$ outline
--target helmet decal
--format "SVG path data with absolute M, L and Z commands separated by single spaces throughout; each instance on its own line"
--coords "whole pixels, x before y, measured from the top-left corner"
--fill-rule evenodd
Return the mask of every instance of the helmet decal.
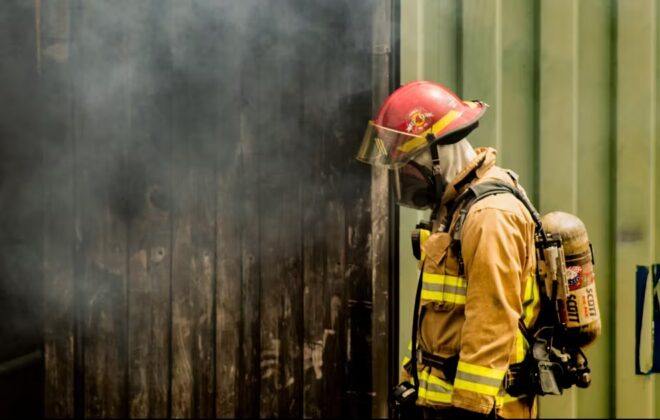
M 567 278 L 569 289 L 572 291 L 582 286 L 581 284 L 582 276 L 582 266 L 577 265 L 575 266 L 567 266 Z
M 429 121 L 434 115 L 433 113 L 426 111 L 422 109 L 415 109 L 410 113 L 409 117 L 409 121 L 405 130 L 410 133 L 417 134 L 425 131 L 430 125 L 431 121 Z
M 382 139 L 380 137 L 376 137 L 375 140 L 376 146 L 379 153 L 383 156 L 387 156 L 387 150 Z

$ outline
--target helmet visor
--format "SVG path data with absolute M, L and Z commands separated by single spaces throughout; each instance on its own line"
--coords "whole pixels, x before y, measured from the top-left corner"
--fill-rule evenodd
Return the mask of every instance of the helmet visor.
M 392 169 L 398 168 L 406 163 L 428 145 L 426 138 L 394 130 L 377 125 L 370 120 L 357 156 L 357 159 L 366 163 L 379 166 L 386 166 Z

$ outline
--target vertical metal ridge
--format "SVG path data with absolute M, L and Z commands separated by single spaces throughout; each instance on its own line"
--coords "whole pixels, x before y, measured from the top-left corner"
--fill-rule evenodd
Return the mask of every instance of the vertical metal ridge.
M 660 263 L 660 248 L 657 247 L 660 240 L 660 217 L 658 214 L 659 195 L 658 190 L 660 179 L 660 170 L 658 167 L 658 156 L 660 153 L 660 141 L 658 138 L 658 122 L 657 117 L 658 103 L 658 88 L 657 79 L 660 75 L 660 65 L 657 50 L 660 46 L 660 35 L 658 32 L 658 18 L 659 18 L 657 1 L 653 1 L 652 6 L 652 30 L 650 31 L 652 35 L 652 64 L 653 68 L 651 76 L 652 96 L 653 94 L 651 115 L 652 119 L 651 134 L 651 181 L 650 185 L 651 197 L 651 230 L 651 264 L 656 264 Z M 660 416 L 660 402 L 657 398 L 660 387 L 660 380 L 656 376 L 655 383 L 655 394 L 653 410 L 654 417 Z M 655 328 L 658 328 L 657 323 Z
M 651 27 L 649 31 L 650 41 L 650 58 L 651 68 L 649 72 L 649 88 L 651 96 L 649 114 L 649 157 L 650 161 L 649 180 L 649 253 L 648 260 L 650 265 L 654 263 L 656 242 L 655 233 L 655 213 L 656 207 L 655 202 L 656 198 L 655 179 L 656 163 L 655 148 L 656 108 L 657 95 L 656 94 L 656 82 L 655 78 L 656 74 L 657 58 L 656 50 L 657 46 L 656 37 L 657 28 L 656 15 L 656 0 L 649 0 L 650 12 L 651 17 L 650 22 Z M 655 400 L 657 387 L 657 380 L 655 377 L 650 386 L 651 399 L 649 397 L 649 411 L 652 417 L 657 417 Z
M 651 52 L 650 50 L 652 68 L 650 72 L 649 82 L 651 97 L 649 113 L 650 117 L 650 132 L 651 134 L 649 147 L 650 167 L 649 177 L 650 199 L 650 219 L 649 224 L 650 228 L 649 255 L 649 263 L 654 263 L 655 258 L 656 236 L 656 223 L 655 217 L 657 192 L 655 176 L 657 160 L 655 146 L 656 122 L 657 96 L 656 87 L 657 55 L 656 51 L 658 46 L 657 41 L 656 0 L 650 1 L 651 13 L 651 27 L 649 33 L 651 40 Z
M 609 293 L 608 305 L 611 309 L 609 313 L 608 322 L 611 327 L 610 338 L 608 344 L 610 355 L 609 363 L 611 375 L 610 384 L 616 384 L 616 367 L 615 363 L 617 352 L 616 339 L 617 335 L 616 314 L 615 308 L 616 302 L 616 277 L 617 269 L 616 246 L 617 202 L 617 184 L 616 180 L 617 168 L 617 97 L 618 75 L 617 46 L 618 32 L 616 0 L 609 0 L 610 27 L 609 50 L 609 63 L 611 70 L 610 74 L 609 93 L 610 100 L 609 107 L 609 162 L 610 170 L 609 175 L 610 187 L 608 203 L 609 207 L 608 236 L 610 263 L 610 275 L 608 279 Z M 609 386 L 608 414 L 612 418 L 616 417 L 616 386 Z
M 572 143 L 572 172 L 571 207 L 573 212 L 578 215 L 578 172 L 579 150 L 578 146 L 579 136 L 578 114 L 579 106 L 579 2 L 575 1 L 572 4 L 572 50 L 572 60 L 571 64 L 572 68 L 572 96 L 571 100 L 573 108 L 571 121 Z M 574 417 L 576 414 L 576 400 L 572 399 L 573 405 L 572 409 Z
M 416 60 L 415 79 L 419 80 L 426 77 L 424 73 L 424 53 L 425 45 L 424 45 L 426 37 L 424 35 L 425 31 L 424 16 L 423 10 L 424 8 L 424 0 L 414 0 L 416 4 L 416 19 L 417 25 L 415 25 L 416 31 L 416 44 L 421 51 L 421 53 L 416 53 Z
M 540 72 L 541 50 L 541 9 L 540 0 L 534 0 L 533 13 L 533 55 L 533 83 L 532 92 L 534 105 L 533 114 L 533 165 L 533 194 L 532 201 L 537 208 L 540 208 L 540 170 L 541 158 L 540 154 L 541 146 L 540 103 L 541 105 L 540 90 Z
M 652 379 L 636 375 L 627 365 L 633 363 L 636 357 L 634 348 L 629 344 L 636 336 L 635 329 L 627 327 L 635 321 L 636 296 L 633 280 L 635 265 L 642 264 L 647 265 L 650 254 L 650 215 L 646 214 L 651 208 L 648 186 L 650 166 L 649 145 L 654 134 L 647 132 L 652 121 L 648 112 L 653 98 L 649 91 L 649 72 L 654 73 L 650 54 L 654 44 L 650 32 L 654 25 L 650 16 L 653 0 L 637 1 L 617 0 L 616 26 L 617 82 L 616 112 L 617 126 L 615 151 L 617 155 L 616 188 L 615 252 L 618 280 L 615 284 L 617 297 L 615 303 L 617 329 L 615 345 L 617 350 L 615 367 L 617 376 L 614 384 L 626 383 L 626 387 L 618 387 L 615 394 L 617 402 L 615 416 L 620 417 L 651 417 L 655 407 L 654 383 Z M 629 403 L 631 397 L 635 397 L 635 403 Z M 624 278 L 628 284 L 621 284 Z
M 657 49 L 656 36 L 657 27 L 656 18 L 656 0 L 649 0 L 650 14 L 651 17 L 649 34 L 650 40 L 650 59 L 651 67 L 649 73 L 649 89 L 651 97 L 649 107 L 649 158 L 650 162 L 649 179 L 649 238 L 648 259 L 649 265 L 654 264 L 655 250 L 655 199 L 656 195 L 655 184 L 655 167 L 656 163 L 655 148 L 655 128 L 656 102 L 657 98 L 656 91 L 656 82 L 655 78 L 656 72 L 656 47 Z M 655 412 L 656 381 L 655 377 L 650 384 L 649 412 L 653 418 L 658 416 Z
M 496 150 L 502 155 L 504 154 L 502 138 L 502 58 L 503 54 L 502 25 L 502 0 L 496 0 L 495 5 L 495 35 L 494 39 L 495 47 L 495 123 L 495 140 Z
M 463 99 L 464 85 L 464 56 L 463 52 L 464 38 L 463 15 L 463 4 L 462 0 L 455 0 L 457 1 L 455 13 L 456 31 L 457 31 L 456 38 L 456 79 L 457 95 Z

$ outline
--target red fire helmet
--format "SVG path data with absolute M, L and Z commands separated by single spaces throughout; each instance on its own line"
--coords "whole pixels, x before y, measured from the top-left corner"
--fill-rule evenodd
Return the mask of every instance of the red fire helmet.
M 478 126 L 478 121 L 486 111 L 488 105 L 479 101 L 463 101 L 445 86 L 429 81 L 415 81 L 406 84 L 394 91 L 384 102 L 374 120 L 370 121 L 356 158 L 370 164 L 387 166 L 394 169 L 405 164 L 418 153 L 434 143 L 449 144 L 457 142 Z

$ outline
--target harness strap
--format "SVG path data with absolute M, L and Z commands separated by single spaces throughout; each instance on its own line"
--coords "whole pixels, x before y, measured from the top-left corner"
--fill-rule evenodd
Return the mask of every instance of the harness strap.
M 460 245 L 462 229 L 466 218 L 471 207 L 477 202 L 485 198 L 496 194 L 509 193 L 514 195 L 528 210 L 535 224 L 535 230 L 537 234 L 543 232 L 539 214 L 526 196 L 518 189 L 502 181 L 496 180 L 479 183 L 470 187 L 457 198 L 453 208 L 454 212 L 460 206 L 458 219 L 455 224 L 452 236 L 452 249 L 457 257 L 459 265 L 459 275 L 464 275 L 464 267 Z
M 418 350 L 420 360 L 424 365 L 429 366 L 442 371 L 447 381 L 453 382 L 455 378 L 459 359 L 458 355 L 446 358 L 425 351 L 421 349 Z
M 411 353 L 411 359 L 410 363 L 412 368 L 411 374 L 414 382 L 413 383 L 416 393 L 419 388 L 419 381 L 417 369 L 417 337 L 419 318 L 419 312 L 423 280 L 424 264 L 422 261 L 415 298 L 412 331 L 411 344 L 412 348 Z
M 492 195 L 507 193 L 513 194 L 527 209 L 535 224 L 535 233 L 545 237 L 542 227 L 540 215 L 523 192 L 510 184 L 497 180 L 484 182 L 471 186 L 456 199 L 451 213 L 459 210 L 459 215 L 453 230 L 451 247 L 458 260 L 459 268 L 459 275 L 464 275 L 464 264 L 461 252 L 461 233 L 470 208 L 477 202 Z M 521 395 L 525 392 L 529 392 L 528 387 L 528 364 L 524 361 L 510 365 L 505 376 L 505 388 L 510 395 L 517 396 Z M 518 326 L 522 334 L 529 344 L 533 343 L 533 337 L 521 317 L 518 321 Z M 508 173 L 515 182 L 516 178 L 513 174 Z

